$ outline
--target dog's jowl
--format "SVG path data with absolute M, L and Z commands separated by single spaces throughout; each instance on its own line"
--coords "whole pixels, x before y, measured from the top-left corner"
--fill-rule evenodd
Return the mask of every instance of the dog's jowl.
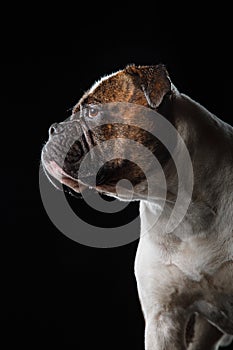
M 211 350 L 230 343 L 233 338 L 233 128 L 215 116 L 198 103 L 176 89 L 163 65 L 149 66 L 141 66 L 129 65 L 124 69 L 105 77 L 93 85 L 81 98 L 73 110 L 71 117 L 67 120 L 51 126 L 49 132 L 49 139 L 42 151 L 42 162 L 45 171 L 52 183 L 62 183 L 77 192 L 82 192 L 88 187 L 123 200 L 130 200 L 128 190 L 123 188 L 120 193 L 116 191 L 116 184 L 123 179 L 129 180 L 133 188 L 133 199 L 140 201 L 141 234 L 135 264 L 135 271 L 139 296 L 145 320 L 145 350 Z M 175 158 L 177 156 L 186 178 L 193 177 L 193 186 L 189 205 L 182 219 L 170 233 L 166 231 L 167 224 L 176 202 L 179 190 L 182 192 L 182 203 L 186 203 L 190 194 L 186 182 L 180 181 Z M 176 132 L 169 137 L 170 150 L 155 134 L 159 128 L 156 113 L 162 116 Z M 154 226 L 153 222 L 161 206 L 161 188 L 159 180 L 162 171 L 166 182 L 166 197 L 162 212 Z M 96 176 L 94 164 L 104 159 L 108 150 L 103 144 L 115 140 L 119 140 L 111 147 L 111 159 L 107 159 Z M 183 149 L 177 135 L 181 137 L 188 151 L 192 166 L 188 168 L 185 163 Z M 141 155 L 128 145 L 136 143 L 150 151 Z M 149 152 L 157 161 L 157 167 L 148 157 Z M 90 153 L 89 160 L 82 167 L 82 160 Z M 99 145 L 100 152 L 92 153 L 96 145 Z

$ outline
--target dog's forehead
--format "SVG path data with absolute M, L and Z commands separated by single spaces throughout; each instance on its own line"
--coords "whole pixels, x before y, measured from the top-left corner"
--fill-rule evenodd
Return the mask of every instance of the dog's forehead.
M 98 92 L 102 89 L 104 89 L 107 87 L 113 86 L 116 87 L 120 82 L 121 81 L 124 74 L 124 71 L 122 70 L 118 70 L 120 71 L 117 71 L 107 75 L 105 75 L 95 82 L 90 89 L 89 88 L 88 94 L 91 95 Z
M 124 70 L 121 70 L 105 76 L 93 84 L 93 85 L 82 97 L 74 108 L 74 112 L 78 111 L 81 105 L 95 104 L 115 102 L 131 102 L 133 103 L 139 100 L 139 104 L 146 105 L 146 100 L 142 92 L 138 88 L 135 84 L 131 76 Z

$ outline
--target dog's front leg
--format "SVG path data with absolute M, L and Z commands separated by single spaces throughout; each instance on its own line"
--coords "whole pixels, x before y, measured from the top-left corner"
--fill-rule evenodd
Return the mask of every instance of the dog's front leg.
M 173 309 L 175 310 L 169 312 L 161 311 L 157 313 L 151 313 L 145 317 L 146 326 L 145 331 L 145 350 L 186 350 L 185 337 L 185 332 L 188 315 L 187 317 L 184 310 Z
M 186 349 L 185 334 L 188 321 L 190 317 L 190 304 L 189 295 L 191 292 L 191 285 L 189 285 L 187 278 L 182 271 L 172 264 L 166 265 L 157 261 L 154 247 L 151 243 L 148 236 L 144 236 L 139 242 L 135 263 L 135 272 L 137 283 L 139 297 L 145 320 L 145 350 L 182 350 Z

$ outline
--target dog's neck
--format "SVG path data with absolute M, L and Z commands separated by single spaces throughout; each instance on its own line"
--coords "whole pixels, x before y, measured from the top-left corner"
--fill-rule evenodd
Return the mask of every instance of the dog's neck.
M 184 141 L 189 152 L 190 157 L 194 167 L 197 170 L 194 173 L 194 184 L 198 184 L 198 188 L 194 186 L 194 191 L 204 191 L 207 183 L 206 180 L 213 181 L 220 176 L 222 177 L 221 183 L 224 179 L 224 176 L 229 176 L 233 179 L 233 175 L 227 171 L 230 169 L 233 159 L 233 128 L 219 119 L 202 106 L 185 95 L 181 94 L 175 98 L 173 103 L 176 105 L 174 109 L 173 120 L 174 125 Z M 212 194 L 207 189 L 208 197 Z M 220 167 L 215 167 L 217 163 Z M 198 181 L 195 180 L 198 176 Z
M 230 185 L 229 192 L 224 191 L 225 181 L 229 184 L 233 184 L 233 175 L 230 167 L 233 161 L 233 128 L 216 117 L 199 104 L 194 101 L 185 95 L 180 94 L 176 91 L 170 99 L 171 103 L 167 102 L 167 105 L 161 107 L 168 113 L 172 113 L 169 118 L 184 141 L 188 150 L 194 170 L 193 175 L 194 184 L 191 201 L 189 209 L 189 220 L 195 224 L 198 231 L 206 231 L 213 225 L 225 225 L 221 228 L 229 230 L 233 223 L 231 215 L 233 208 L 233 185 Z M 172 159 L 165 165 L 164 170 L 167 182 L 167 210 L 164 210 L 163 216 L 168 218 L 175 204 L 179 182 L 175 165 Z M 161 203 L 154 198 L 148 206 L 155 204 L 155 206 Z M 179 153 L 179 144 L 178 147 L 175 152 Z M 222 220 L 222 216 L 226 217 L 226 221 Z M 158 111 L 162 114 L 163 110 Z M 184 201 L 185 199 L 185 190 L 184 192 Z M 219 167 L 215 168 L 218 163 Z M 183 153 L 180 153 L 181 158 Z M 163 114 L 166 118 L 168 116 Z

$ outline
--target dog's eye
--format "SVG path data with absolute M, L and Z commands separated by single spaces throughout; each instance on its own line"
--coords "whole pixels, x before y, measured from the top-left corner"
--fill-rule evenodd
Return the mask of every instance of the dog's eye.
M 99 111 L 100 110 L 96 107 L 90 107 L 88 113 L 90 117 L 96 117 L 98 115 Z

